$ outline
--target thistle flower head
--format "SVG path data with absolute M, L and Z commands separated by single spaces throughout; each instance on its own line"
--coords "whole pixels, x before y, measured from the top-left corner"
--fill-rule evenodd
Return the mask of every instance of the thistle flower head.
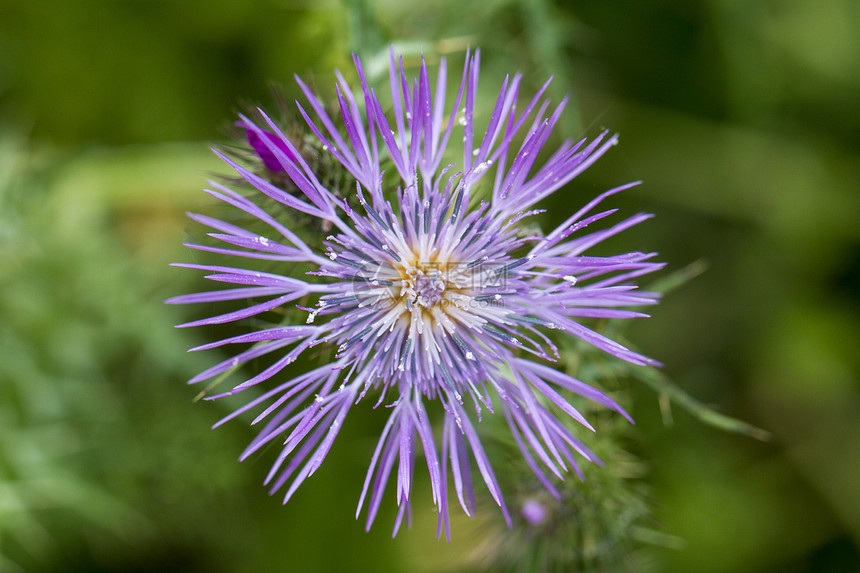
M 603 199 L 632 185 L 615 188 L 586 203 L 547 235 L 530 232 L 523 225 L 540 201 L 562 188 L 618 141 L 605 133 L 591 141 L 565 142 L 541 164 L 538 159 L 565 105 L 552 109 L 542 98 L 548 82 L 527 102 L 520 102 L 520 75 L 505 79 L 484 130 L 475 128 L 479 53 L 468 54 L 453 105 L 446 105 L 447 66 L 442 58 L 433 85 L 423 60 L 416 78 L 409 77 L 392 51 L 390 62 L 390 100 L 386 105 L 367 82 L 360 61 L 355 57 L 358 90 L 337 73 L 338 122 L 328 114 L 322 102 L 297 78 L 308 103 L 297 107 L 315 138 L 354 180 L 356 201 L 347 201 L 330 190 L 274 120 L 258 125 L 243 116 L 240 123 L 267 170 L 285 173 L 292 185 L 289 190 L 219 154 L 258 193 L 278 201 L 301 217 L 320 218 L 330 231 L 323 240 L 306 242 L 283 220 L 274 219 L 255 199 L 215 183 L 209 194 L 257 219 L 269 229 L 263 234 L 205 216 L 195 215 L 226 247 L 193 246 L 233 257 L 272 260 L 272 273 L 231 266 L 181 265 L 211 272 L 207 278 L 232 285 L 229 289 L 175 297 L 172 304 L 252 299 L 248 307 L 180 326 L 210 325 L 242 320 L 291 304 L 307 312 L 303 321 L 282 324 L 208 344 L 198 349 L 245 343 L 251 346 L 194 378 L 192 383 L 212 378 L 252 359 L 271 355 L 271 365 L 226 393 L 233 394 L 270 380 L 312 346 L 330 361 L 271 387 L 224 420 L 256 407 L 263 408 L 253 423 L 266 421 L 242 458 L 275 441 L 284 445 L 266 480 L 273 492 L 285 487 L 285 502 L 323 462 L 352 407 L 367 402 L 385 406 L 388 417 L 361 490 L 357 515 L 367 506 L 367 527 L 373 523 L 391 473 L 396 469 L 397 530 L 409 512 L 415 461 L 423 457 L 429 472 L 433 499 L 439 510 L 439 532 L 448 530 L 448 500 L 455 495 L 466 514 L 475 512 L 473 467 L 507 517 L 505 501 L 476 429 L 483 413 L 503 415 L 530 468 L 550 492 L 556 492 L 546 472 L 561 478 L 571 468 L 578 473 L 577 458 L 599 462 L 568 426 L 568 419 L 593 429 L 564 395 L 574 393 L 628 416 L 609 396 L 558 369 L 555 336 L 575 336 L 636 365 L 654 362 L 581 324 L 582 317 L 626 318 L 646 315 L 620 308 L 655 303 L 656 295 L 637 291 L 631 279 L 659 268 L 651 252 L 591 257 L 589 248 L 649 217 L 641 213 L 594 231 L 592 226 L 615 211 L 593 212 Z M 435 431 L 427 406 L 441 404 L 441 430 Z

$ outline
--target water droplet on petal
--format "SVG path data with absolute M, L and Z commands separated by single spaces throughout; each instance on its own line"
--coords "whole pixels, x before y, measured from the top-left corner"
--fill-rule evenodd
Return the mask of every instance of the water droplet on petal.
M 480 175 L 487 171 L 491 164 L 491 162 L 487 161 L 488 162 L 483 162 L 474 167 L 474 172 L 473 170 L 474 175 Z

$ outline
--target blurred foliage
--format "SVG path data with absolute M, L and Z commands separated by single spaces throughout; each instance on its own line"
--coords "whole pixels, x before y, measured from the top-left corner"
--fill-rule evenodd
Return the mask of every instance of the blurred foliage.
M 482 47 L 482 97 L 489 100 L 505 74 L 523 70 L 526 91 L 555 73 L 551 97 L 576 96 L 561 131 L 566 135 L 592 134 L 604 126 L 621 133 L 621 143 L 550 207 L 546 224 L 609 186 L 640 178 L 646 183 L 612 202 L 626 211 L 654 211 L 659 217 L 619 238 L 619 249 L 654 249 L 676 270 L 704 257 L 710 269 L 650 310 L 656 318 L 631 324 L 626 336 L 667 365 L 664 373 L 691 397 L 773 433 L 769 444 L 711 429 L 642 386 L 632 386 L 630 401 L 637 426 L 628 451 L 651 469 L 635 478 L 656 508 L 656 529 L 685 540 L 682 548 L 652 545 L 646 565 L 655 571 L 836 572 L 860 570 L 860 354 L 860 224 L 860 5 L 853 0 L 744 2 L 734 0 L 426 1 L 192 1 L 4 0 L 0 13 L 0 571 L 474 570 L 474 551 L 494 517 L 454 518 L 454 542 L 436 542 L 430 500 L 417 499 L 413 530 L 390 542 L 382 524 L 368 535 L 351 517 L 377 425 L 370 416 L 356 415 L 321 471 L 284 510 L 259 487 L 268 460 L 234 461 L 249 436 L 242 423 L 207 431 L 231 404 L 195 404 L 182 381 L 213 362 L 183 351 L 207 336 L 169 328 L 186 318 L 160 300 L 195 289 L 190 274 L 166 266 L 189 256 L 182 248 L 185 209 L 203 211 L 206 171 L 221 170 L 206 149 L 242 99 L 267 102 L 268 82 L 283 83 L 289 101 L 294 71 L 327 90 L 333 65 L 349 70 L 348 50 L 361 52 L 372 74 L 383 70 L 379 49 L 392 41 L 410 53 L 447 54 L 455 66 L 467 45 Z
M 626 420 L 577 396 L 569 396 L 570 401 L 597 428 L 593 435 L 570 421 L 566 425 L 602 460 L 603 464 L 580 463 L 577 474 L 572 472 L 563 483 L 551 479 L 559 494 L 559 502 L 532 476 L 531 471 L 521 460 L 522 455 L 501 421 L 493 417 L 489 421 L 493 459 L 503 460 L 499 472 L 503 490 L 512 494 L 511 499 L 514 527 L 507 529 L 501 518 L 497 518 L 469 556 L 482 570 L 518 572 L 559 572 L 576 571 L 584 573 L 653 569 L 656 548 L 684 548 L 683 539 L 662 532 L 662 526 L 654 517 L 654 499 L 647 481 L 650 464 L 634 455 L 635 444 L 642 439 L 639 431 Z M 563 339 L 560 354 L 568 359 L 567 372 L 577 378 L 599 384 L 625 409 L 631 408 L 629 387 L 653 374 L 653 368 L 633 366 L 611 357 L 581 341 Z M 602 320 L 603 328 L 610 322 L 618 331 L 629 321 Z M 528 514 L 536 505 L 543 511 L 543 519 L 538 520 Z

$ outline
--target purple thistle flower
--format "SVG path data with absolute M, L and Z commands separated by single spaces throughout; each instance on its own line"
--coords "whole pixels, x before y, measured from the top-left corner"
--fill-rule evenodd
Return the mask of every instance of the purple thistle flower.
M 500 410 L 532 471 L 554 496 L 559 497 L 545 471 L 561 479 L 571 469 L 579 474 L 576 457 L 601 463 L 567 426 L 566 416 L 594 430 L 563 394 L 568 390 L 629 417 L 609 396 L 552 366 L 560 357 L 549 335 L 554 331 L 579 338 L 633 364 L 656 363 L 582 325 L 579 317 L 627 318 L 647 315 L 618 308 L 656 303 L 656 294 L 637 291 L 631 279 L 662 267 L 647 253 L 635 252 L 607 257 L 586 255 L 589 248 L 651 216 L 641 213 L 594 232 L 586 228 L 616 211 L 591 212 L 604 198 L 636 184 L 611 189 L 590 201 L 544 237 L 524 233 L 518 223 L 539 211 L 531 208 L 575 178 L 618 141 L 604 133 L 592 141 L 565 142 L 539 167 L 536 160 L 564 108 L 564 101 L 546 117 L 548 102 L 540 102 L 549 81 L 519 110 L 520 75 L 505 79 L 485 130 L 475 132 L 475 109 L 480 53 L 467 54 L 459 90 L 450 109 L 445 105 L 446 65 L 442 58 L 434 89 L 423 61 L 417 78 L 408 78 L 392 52 L 390 62 L 391 113 L 386 114 L 377 93 L 367 85 L 360 61 L 354 57 L 364 106 L 341 74 L 337 73 L 337 97 L 345 133 L 340 133 L 319 99 L 296 77 L 312 111 L 298 110 L 323 146 L 355 180 L 359 211 L 324 186 L 292 143 L 264 113 L 264 129 L 242 116 L 241 126 L 268 169 L 285 172 L 296 188 L 291 194 L 217 152 L 251 187 L 305 216 L 319 218 L 333 230 L 321 245 L 309 244 L 247 197 L 216 183 L 208 193 L 265 224 L 271 231 L 267 237 L 207 216 L 191 217 L 218 232 L 211 235 L 229 245 L 225 248 L 190 246 L 227 255 L 269 260 L 288 270 L 300 262 L 315 269 L 303 278 L 223 266 L 178 265 L 208 271 L 210 280 L 237 285 L 231 289 L 175 297 L 169 303 L 211 302 L 253 298 L 261 300 L 241 309 L 179 326 L 215 325 L 249 318 L 306 297 L 312 301 L 304 324 L 288 324 L 229 338 L 193 349 L 198 350 L 249 342 L 250 347 L 190 380 L 205 381 L 260 356 L 275 355 L 273 364 L 223 395 L 234 394 L 270 379 L 311 347 L 331 348 L 330 362 L 281 382 L 217 424 L 259 406 L 264 408 L 252 423 L 266 423 L 242 455 L 242 460 L 272 441 L 283 441 L 283 448 L 266 479 L 272 493 L 286 487 L 284 502 L 321 466 L 351 408 L 369 395 L 390 412 L 363 484 L 356 515 L 367 505 L 367 528 L 373 523 L 391 473 L 396 468 L 397 531 L 410 508 L 415 460 L 423 456 L 429 471 L 433 501 L 439 509 L 438 533 L 449 530 L 448 503 L 453 494 L 467 515 L 475 512 L 473 465 L 510 524 L 503 496 L 476 429 L 482 413 Z M 435 435 L 427 403 L 441 404 L 441 440 Z M 463 149 L 460 164 L 448 164 L 447 154 Z M 380 164 L 388 160 L 396 172 L 383 174 Z

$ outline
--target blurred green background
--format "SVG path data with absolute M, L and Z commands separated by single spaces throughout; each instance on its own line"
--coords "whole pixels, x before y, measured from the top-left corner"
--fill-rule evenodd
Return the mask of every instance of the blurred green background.
M 657 250 L 674 270 L 704 258 L 710 269 L 676 291 L 627 333 L 642 350 L 666 363 L 665 373 L 686 391 L 716 409 L 766 429 L 774 435 L 768 444 L 705 426 L 678 408 L 661 412 L 658 396 L 646 388 L 635 389 L 636 454 L 651 466 L 646 478 L 662 530 L 685 540 L 683 547 L 654 549 L 650 570 L 681 572 L 860 572 L 860 223 L 860 4 L 854 0 L 714 0 L 454 1 L 138 0 L 1 0 L 0 5 L 0 571 L 467 571 L 479 566 L 477 522 L 457 518 L 452 543 L 437 542 L 427 483 L 417 485 L 415 527 L 390 540 L 391 506 L 369 534 L 352 517 L 377 426 L 359 413 L 320 471 L 285 508 L 260 486 L 272 456 L 235 461 L 252 434 L 243 422 L 207 429 L 237 403 L 191 403 L 197 391 L 183 382 L 218 358 L 185 354 L 185 348 L 210 340 L 206 330 L 178 331 L 170 325 L 187 320 L 190 309 L 163 306 L 162 299 L 204 287 L 198 276 L 166 265 L 193 257 L 181 244 L 190 232 L 185 210 L 206 210 L 211 204 L 200 190 L 211 172 L 224 172 L 209 151 L 243 100 L 268 103 L 270 83 L 282 84 L 291 98 L 293 72 L 327 89 L 335 66 L 348 72 L 351 49 L 371 58 L 391 40 L 411 50 L 448 53 L 455 70 L 467 45 L 483 47 L 482 86 L 489 98 L 508 72 L 522 71 L 531 90 L 553 73 L 553 98 L 575 94 L 563 127 L 567 136 L 592 135 L 604 127 L 620 133 L 622 142 L 554 204 L 565 210 L 609 187 L 640 178 L 646 183 L 613 202 L 627 211 L 650 210 L 658 217 L 621 237 L 623 249 Z

